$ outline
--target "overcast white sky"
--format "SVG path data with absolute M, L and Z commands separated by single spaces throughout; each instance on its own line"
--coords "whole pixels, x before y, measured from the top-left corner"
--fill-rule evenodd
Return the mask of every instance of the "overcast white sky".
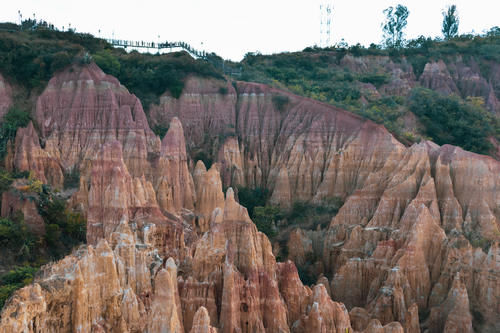
M 319 4 L 321 0 L 136 0 L 84 0 L 80 1 L 66 0 L 0 0 L 0 22 L 18 22 L 18 10 L 26 17 L 35 15 L 58 26 L 67 28 L 69 23 L 80 32 L 89 32 L 97 36 L 100 29 L 102 37 L 112 37 L 131 40 L 144 40 L 158 42 L 158 34 L 161 40 L 188 42 L 196 48 L 212 52 L 233 60 L 241 60 L 245 53 L 259 51 L 264 54 L 299 50 L 319 43 Z M 334 10 L 332 29 L 332 42 L 338 42 L 343 38 L 350 44 L 360 43 L 367 46 L 372 42 L 379 43 L 382 35 L 380 25 L 383 20 L 383 9 L 400 3 L 406 5 L 410 12 L 406 31 L 408 39 L 422 35 L 435 37 L 441 34 L 442 11 L 448 4 L 457 4 L 460 20 L 459 33 L 472 32 L 481 32 L 495 26 L 500 26 L 500 0 L 333 0 Z

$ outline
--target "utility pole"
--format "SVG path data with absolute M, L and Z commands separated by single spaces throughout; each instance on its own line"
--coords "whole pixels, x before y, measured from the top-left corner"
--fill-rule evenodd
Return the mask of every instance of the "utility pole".
M 22 18 L 22 14 L 20 10 L 18 10 L 19 19 L 20 23 L 19 22 L 20 26 L 20 30 L 22 31 L 23 29 L 23 25 L 22 27 L 23 23 Z
M 332 28 L 331 28 L 333 16 L 333 1 L 329 1 L 323 0 L 320 5 L 320 47 L 327 47 L 331 46 L 331 32 Z

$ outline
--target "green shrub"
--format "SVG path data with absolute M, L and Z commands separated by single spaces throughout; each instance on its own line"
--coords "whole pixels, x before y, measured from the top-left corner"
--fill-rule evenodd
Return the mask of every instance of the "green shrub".
M 1 169 L 0 170 L 0 199 L 2 193 L 9 189 L 14 179 L 13 175 L 9 172 L 7 170 Z
M 471 236 L 470 234 L 468 235 L 467 235 L 471 244 L 474 248 L 480 248 L 484 251 L 482 252 L 488 253 L 490 247 L 492 242 L 490 240 L 483 238 L 479 236 Z
M 21 110 L 19 107 L 13 106 L 8 111 L 4 116 L 3 121 L 0 128 L 0 159 L 4 158 L 7 152 L 7 144 L 9 140 L 12 142 L 14 141 L 18 128 L 22 127 L 26 127 L 29 123 L 31 119 L 29 112 Z
M 224 86 L 225 87 L 219 87 L 219 91 L 218 89 L 219 94 L 223 95 L 227 95 L 228 93 L 228 88 Z
M 272 99 L 273 104 L 275 107 L 279 112 L 283 112 L 288 104 L 289 102 L 289 97 L 284 95 L 274 95 L 273 94 Z
M 17 211 L 8 218 L 0 218 L 0 249 L 5 250 L 13 256 L 12 260 L 17 261 L 33 260 L 38 254 L 35 250 L 37 243 L 37 237 L 30 232 L 24 222 L 24 217 L 21 211 Z
M 361 82 L 374 84 L 373 85 L 378 88 L 380 87 L 380 86 L 389 82 L 389 78 L 387 74 L 365 74 L 367 75 L 362 75 L 359 79 Z
M 479 310 L 471 308 L 471 313 L 475 322 L 479 325 L 480 325 L 484 324 L 485 320 L 483 315 Z
M 254 208 L 258 206 L 265 206 L 269 196 L 269 192 L 266 188 L 257 187 L 254 189 L 246 187 L 238 186 L 237 189 L 237 193 L 240 204 L 247 208 L 249 214 L 252 219 L 254 216 Z
M 18 267 L 11 270 L 7 273 L 0 277 L 1 284 L 0 289 L 0 309 L 4 306 L 6 300 L 12 295 L 14 291 L 32 282 L 36 272 L 38 271 L 38 267 L 33 267 L 29 265 Z
M 121 65 L 116 56 L 112 53 L 110 49 L 104 49 L 106 50 L 101 50 L 93 54 L 92 58 L 97 65 L 106 73 L 117 77 L 120 73 Z
M 64 175 L 64 183 L 63 185 L 64 189 L 74 188 L 78 188 L 80 183 L 80 173 L 77 167 L 74 167 L 72 170 Z
M 22 212 L 21 214 L 17 214 L 12 218 L 0 218 L 0 246 L 5 247 L 20 248 L 24 243 L 30 236 L 26 226 L 24 223 Z
M 3 308 L 4 305 L 7 300 L 16 290 L 21 288 L 23 286 L 19 286 L 18 284 L 11 285 L 13 284 L 9 284 L 3 285 L 4 284 L 0 285 L 0 308 Z
M 44 239 L 47 245 L 49 252 L 53 258 L 57 259 L 68 253 L 75 246 L 85 242 L 86 238 L 86 221 L 79 213 L 70 211 L 66 206 L 66 201 L 56 198 L 48 186 L 45 185 L 43 191 L 39 194 L 38 205 L 38 211 L 44 221 L 46 229 L 46 233 Z
M 56 224 L 50 224 L 45 227 L 46 231 L 45 236 L 45 240 L 49 248 L 55 249 L 60 247 L 64 245 L 60 241 L 62 235 L 61 228 Z
M 155 134 L 161 138 L 159 139 L 163 139 L 168 131 L 169 127 L 169 124 L 166 125 L 162 124 L 157 124 L 152 129 Z
M 207 170 L 212 166 L 213 160 L 206 151 L 198 151 L 200 152 L 196 153 L 193 159 L 195 161 L 201 160 L 204 164 L 207 169 Z
M 425 128 L 425 134 L 435 142 L 440 145 L 447 144 L 451 144 L 459 146 L 467 150 L 483 154 L 488 154 L 492 148 L 492 144 L 488 141 L 488 137 L 495 134 L 496 120 L 486 111 L 480 107 L 463 102 L 458 97 L 452 96 L 443 96 L 434 91 L 422 88 L 414 89 L 410 98 L 410 109 L 419 119 Z
M 311 286 L 316 283 L 316 280 L 314 275 L 307 269 L 309 267 L 297 267 L 299 277 L 301 281 L 304 285 Z
M 292 205 L 291 209 L 284 215 L 289 225 L 302 225 L 312 223 L 314 224 L 313 228 L 318 225 L 325 227 L 337 213 L 343 203 L 342 199 L 337 197 L 333 197 L 323 201 L 322 203 L 316 203 L 305 201 L 295 201 Z
M 72 58 L 67 51 L 62 51 L 54 54 L 51 64 L 51 66 L 50 70 L 54 73 L 64 69 L 72 63 L 73 56 Z
M 270 238 L 276 237 L 277 233 L 276 224 L 279 220 L 283 218 L 283 214 L 279 208 L 274 206 L 256 206 L 253 210 L 253 221 L 256 225 L 259 231 L 263 232 L 265 234 Z

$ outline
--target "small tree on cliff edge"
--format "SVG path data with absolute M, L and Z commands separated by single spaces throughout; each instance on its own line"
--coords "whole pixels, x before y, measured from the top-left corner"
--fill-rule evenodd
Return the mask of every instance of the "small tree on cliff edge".
M 386 17 L 382 25 L 384 36 L 384 42 L 387 47 L 401 47 L 403 42 L 403 30 L 407 24 L 407 19 L 409 15 L 409 11 L 407 7 L 400 4 L 398 4 L 396 8 L 392 7 L 393 6 L 386 8 L 383 12 Z
M 446 40 L 448 40 L 458 35 L 458 31 L 459 21 L 458 14 L 456 9 L 456 5 L 450 5 L 447 10 L 442 13 L 443 15 L 442 32 Z

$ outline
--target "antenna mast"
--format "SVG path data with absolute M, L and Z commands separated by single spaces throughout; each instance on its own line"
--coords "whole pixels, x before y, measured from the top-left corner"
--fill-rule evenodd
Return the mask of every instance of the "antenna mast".
M 331 28 L 333 16 L 333 1 L 327 1 L 323 0 L 320 5 L 320 47 L 324 48 L 331 46 L 331 34 L 332 28 Z

